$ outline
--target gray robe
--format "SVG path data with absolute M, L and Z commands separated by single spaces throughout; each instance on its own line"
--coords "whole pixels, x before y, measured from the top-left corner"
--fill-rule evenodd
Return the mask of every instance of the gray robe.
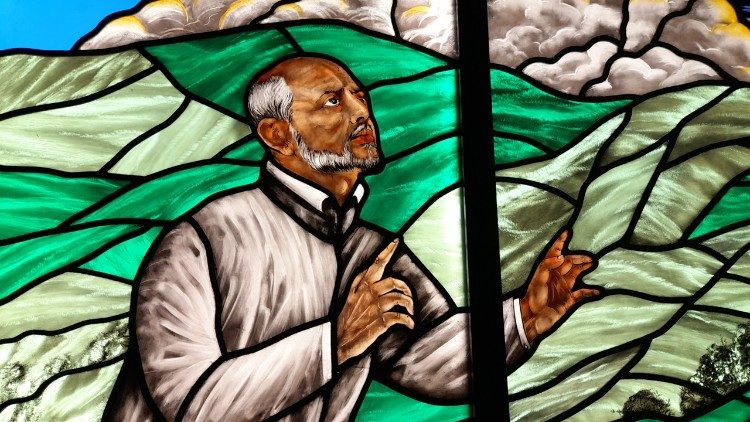
M 365 190 L 361 185 L 341 209 L 329 200 L 317 201 L 323 193 L 269 165 L 256 187 L 215 199 L 165 235 L 140 277 L 134 303 L 131 348 L 105 412 L 104 420 L 139 421 L 162 419 L 233 421 L 273 419 L 338 421 L 349 419 L 359 404 L 371 377 L 416 397 L 447 404 L 468 401 L 470 374 L 468 338 L 469 318 L 465 310 L 460 309 L 401 241 L 385 275 L 403 279 L 413 291 L 415 302 L 415 330 L 395 326 L 367 352 L 338 366 L 336 362 L 336 317 L 353 278 L 373 261 L 375 255 L 395 236 L 358 219 Z M 513 302 L 504 302 L 506 361 L 515 361 L 523 352 L 513 310 Z

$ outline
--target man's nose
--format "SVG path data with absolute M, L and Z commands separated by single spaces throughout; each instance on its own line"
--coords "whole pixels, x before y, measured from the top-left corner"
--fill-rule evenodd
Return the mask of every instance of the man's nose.
M 353 94 L 349 93 L 347 96 L 347 103 L 349 103 L 350 113 L 350 123 L 355 124 L 361 122 L 369 118 L 369 111 L 366 103 L 365 103 L 359 98 Z

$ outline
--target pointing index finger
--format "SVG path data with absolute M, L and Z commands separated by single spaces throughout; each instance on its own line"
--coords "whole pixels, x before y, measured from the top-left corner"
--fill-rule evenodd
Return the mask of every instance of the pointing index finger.
M 378 255 L 373 263 L 366 271 L 363 278 L 367 279 L 369 281 L 377 281 L 382 279 L 386 265 L 387 266 L 395 252 L 397 246 L 400 240 L 396 239 L 388 244 Z

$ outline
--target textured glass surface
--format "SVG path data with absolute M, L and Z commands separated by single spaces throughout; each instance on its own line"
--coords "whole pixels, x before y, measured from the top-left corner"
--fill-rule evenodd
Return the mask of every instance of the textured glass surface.
M 60 175 L 35 172 L 8 171 L 0 173 L 0 238 L 4 239 L 54 227 L 76 213 L 102 199 L 125 185 L 127 181 L 94 177 L 67 177 Z
M 365 220 L 402 234 L 411 250 L 424 262 L 459 305 L 466 305 L 462 227 L 462 191 L 460 178 L 456 71 L 451 60 L 352 28 L 310 23 L 282 29 L 262 29 L 192 41 L 146 47 L 151 65 L 135 51 L 95 54 L 72 64 L 67 57 L 26 57 L 34 71 L 49 68 L 71 80 L 70 89 L 53 92 L 12 89 L 18 104 L 7 109 L 14 115 L 0 115 L 0 132 L 18 151 L 0 156 L 0 164 L 26 166 L 0 172 L 6 182 L 0 190 L 2 197 L 18 199 L 0 207 L 4 220 L 0 258 L 5 263 L 0 274 L 0 353 L 8 363 L 1 368 L 5 398 L 0 401 L 0 419 L 51 417 L 97 419 L 112 387 L 127 343 L 127 319 L 132 281 L 146 253 L 164 226 L 211 196 L 255 182 L 264 151 L 239 117 L 244 115 L 243 96 L 248 79 L 265 65 L 297 49 L 336 56 L 368 87 L 381 135 L 386 164 L 383 172 L 367 178 L 371 193 L 361 214 Z M 459 420 L 469 416 L 469 406 L 436 406 L 412 399 L 373 381 L 357 420 L 378 421 L 408 416 L 414 420 Z M 19 136 L 31 137 L 29 121 L 36 125 L 49 143 L 15 142 Z M 56 102 L 45 109 L 18 109 L 43 104 L 46 97 Z M 73 132 L 58 131 L 46 122 L 62 127 L 70 122 Z M 94 66 L 102 67 L 102 80 L 90 75 Z M 388 406 L 399 410 L 388 415 L 382 412 Z M 354 43 L 369 54 L 352 51 Z M 62 146 L 49 154 L 51 144 Z
M 599 102 L 577 101 L 561 98 L 538 88 L 527 81 L 511 73 L 493 68 L 491 74 L 493 126 L 494 130 L 529 138 L 553 150 L 558 149 L 572 140 L 580 133 L 602 117 L 626 104 L 628 101 L 613 101 Z
M 294 52 L 294 48 L 278 30 L 267 30 L 241 34 L 229 35 L 184 43 L 150 47 L 146 50 L 168 68 L 170 72 L 183 87 L 204 98 L 209 98 L 214 102 L 240 115 L 244 114 L 244 92 L 252 76 L 281 56 Z
M 87 57 L 42 57 L 26 54 L 11 55 L 0 58 L 0 75 L 4 82 L 0 88 L 0 95 L 3 99 L 0 109 L 0 113 L 24 108 L 74 99 L 80 99 L 111 87 L 134 75 L 151 67 L 150 63 L 137 52 L 129 51 L 118 54 Z
M 746 184 L 737 186 L 731 187 L 729 189 L 710 210 L 709 212 L 690 235 L 692 237 L 696 237 L 730 225 L 745 222 L 749 218 L 747 208 L 750 203 L 750 185 Z M 750 182 L 750 175 L 743 180 L 744 184 Z
M 709 361 L 741 380 L 745 375 L 740 365 L 733 366 L 711 350 L 741 350 L 743 324 L 750 320 L 747 255 L 748 239 L 747 175 L 750 170 L 750 153 L 746 142 L 748 119 L 744 109 L 748 90 L 727 84 L 689 87 L 629 100 L 581 100 L 575 103 L 563 95 L 555 96 L 528 83 L 523 95 L 493 90 L 495 116 L 513 108 L 514 98 L 524 102 L 523 110 L 538 121 L 525 121 L 522 130 L 506 129 L 510 143 L 496 137 L 497 192 L 503 290 L 510 292 L 523 287 L 540 253 L 562 227 L 572 228 L 569 250 L 592 252 L 599 265 L 582 279 L 588 285 L 604 288 L 600 299 L 581 305 L 539 342 L 530 357 L 508 377 L 511 419 L 534 420 L 571 417 L 583 420 L 609 420 L 618 418 L 648 397 L 656 397 L 650 403 L 667 403 L 660 412 L 695 417 L 730 399 L 747 385 L 716 382 L 698 365 Z M 528 138 L 551 149 L 527 156 L 513 144 Z M 725 407 L 741 413 L 747 404 L 736 400 Z M 704 419 L 735 416 L 718 409 Z M 545 100 L 536 103 L 522 98 L 536 96 Z M 492 79 L 505 72 L 496 69 Z M 514 80 L 509 71 L 503 78 Z
M 39 236 L 0 247 L 0 259 L 5 263 L 0 270 L 0 279 L 4 280 L 0 288 L 0 298 L 5 298 L 37 279 L 45 276 L 76 261 L 83 260 L 109 242 L 136 231 L 140 226 L 132 225 L 113 225 L 74 229 L 70 229 L 66 232 Z

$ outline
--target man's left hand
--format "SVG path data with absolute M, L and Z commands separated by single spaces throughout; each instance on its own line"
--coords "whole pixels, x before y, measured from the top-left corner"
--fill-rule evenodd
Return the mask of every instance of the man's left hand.
M 598 295 L 600 291 L 593 289 L 584 289 L 572 290 L 579 276 L 583 272 L 591 268 L 594 264 L 594 258 L 587 255 L 563 255 L 562 251 L 570 233 L 566 230 L 560 235 L 547 252 L 544 258 L 537 267 L 533 275 L 525 296 L 520 301 L 520 309 L 526 336 L 529 342 L 550 328 L 576 303 L 584 298 Z

